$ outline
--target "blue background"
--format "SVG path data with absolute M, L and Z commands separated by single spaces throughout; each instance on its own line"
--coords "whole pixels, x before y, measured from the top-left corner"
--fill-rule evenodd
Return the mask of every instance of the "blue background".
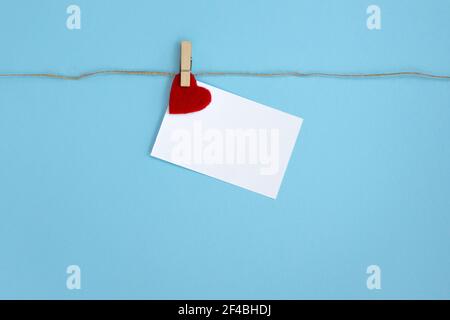
M 324 78 L 282 78 L 204 77 L 199 80 L 304 118 L 304 123 L 277 201 L 160 161 L 149 156 L 168 98 L 170 77 L 102 76 L 75 82 L 48 79 L 0 78 L 0 298 L 193 298 L 374 298 L 450 298 L 450 82 L 408 78 L 365 80 L 348 80 Z M 179 41 L 187 38 L 193 42 L 193 71 L 278 71 L 381 72 L 413 69 L 450 75 L 450 1 L 437 1 L 297 1 L 105 1 L 2 1 L 0 8 L 0 72 L 57 72 L 73 74 L 100 69 L 141 69 L 178 71 Z M 369 31 L 366 26 L 366 7 L 374 3 L 382 8 L 382 31 Z M 66 7 L 74 2 L 82 9 L 82 30 L 66 29 Z M 66 266 L 78 264 L 82 271 L 82 290 L 66 289 Z M 373 263 L 382 269 L 382 290 L 368 290 L 366 268 Z

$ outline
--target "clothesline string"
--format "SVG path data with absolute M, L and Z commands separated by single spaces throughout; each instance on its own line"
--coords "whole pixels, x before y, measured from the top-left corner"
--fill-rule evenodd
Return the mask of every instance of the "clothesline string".
M 413 71 L 390 72 L 382 73 L 338 73 L 310 72 L 287 71 L 285 72 L 276 72 L 272 73 L 268 72 L 200 72 L 192 73 L 196 76 L 232 76 L 255 77 L 320 77 L 343 78 L 376 78 L 399 77 L 410 77 L 434 79 L 450 80 L 450 75 L 441 75 L 437 74 Z M 154 76 L 168 76 L 172 77 L 176 75 L 176 72 L 155 71 L 137 70 L 100 70 L 98 71 L 88 72 L 77 75 L 69 75 L 57 73 L 0 73 L 0 77 L 24 77 L 47 78 L 66 80 L 79 80 L 100 75 L 131 75 Z

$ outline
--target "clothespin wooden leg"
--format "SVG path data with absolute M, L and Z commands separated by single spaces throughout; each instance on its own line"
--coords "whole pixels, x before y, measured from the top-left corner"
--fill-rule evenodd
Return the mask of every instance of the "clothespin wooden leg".
M 182 41 L 181 44 L 180 70 L 180 83 L 181 87 L 189 87 L 190 85 L 190 79 L 192 63 L 192 45 L 190 41 Z

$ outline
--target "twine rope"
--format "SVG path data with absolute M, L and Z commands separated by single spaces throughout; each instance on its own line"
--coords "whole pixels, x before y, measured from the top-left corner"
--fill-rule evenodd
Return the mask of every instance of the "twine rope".
M 408 77 L 433 79 L 450 80 L 450 75 L 442 75 L 430 73 L 413 71 L 390 72 L 382 73 L 335 73 L 313 72 L 286 71 L 288 72 L 277 72 L 273 73 L 265 72 L 202 72 L 192 73 L 196 76 L 230 76 L 253 77 L 317 77 L 340 78 L 377 78 L 400 77 Z M 65 80 L 80 80 L 101 75 L 129 75 L 152 76 L 164 76 L 171 77 L 175 76 L 177 72 L 154 71 L 140 70 L 98 70 L 100 71 L 95 71 L 83 73 L 76 75 L 70 75 L 55 73 L 0 73 L 0 78 L 17 77 L 47 78 Z

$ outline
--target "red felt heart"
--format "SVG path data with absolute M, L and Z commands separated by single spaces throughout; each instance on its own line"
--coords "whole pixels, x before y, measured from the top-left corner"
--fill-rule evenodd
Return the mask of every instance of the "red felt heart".
M 203 87 L 199 87 L 195 78 L 193 74 L 190 75 L 190 87 L 181 87 L 180 80 L 180 74 L 177 74 L 173 80 L 170 94 L 169 103 L 169 114 L 184 114 L 199 111 L 203 109 L 210 104 L 211 100 L 211 94 L 209 90 Z

